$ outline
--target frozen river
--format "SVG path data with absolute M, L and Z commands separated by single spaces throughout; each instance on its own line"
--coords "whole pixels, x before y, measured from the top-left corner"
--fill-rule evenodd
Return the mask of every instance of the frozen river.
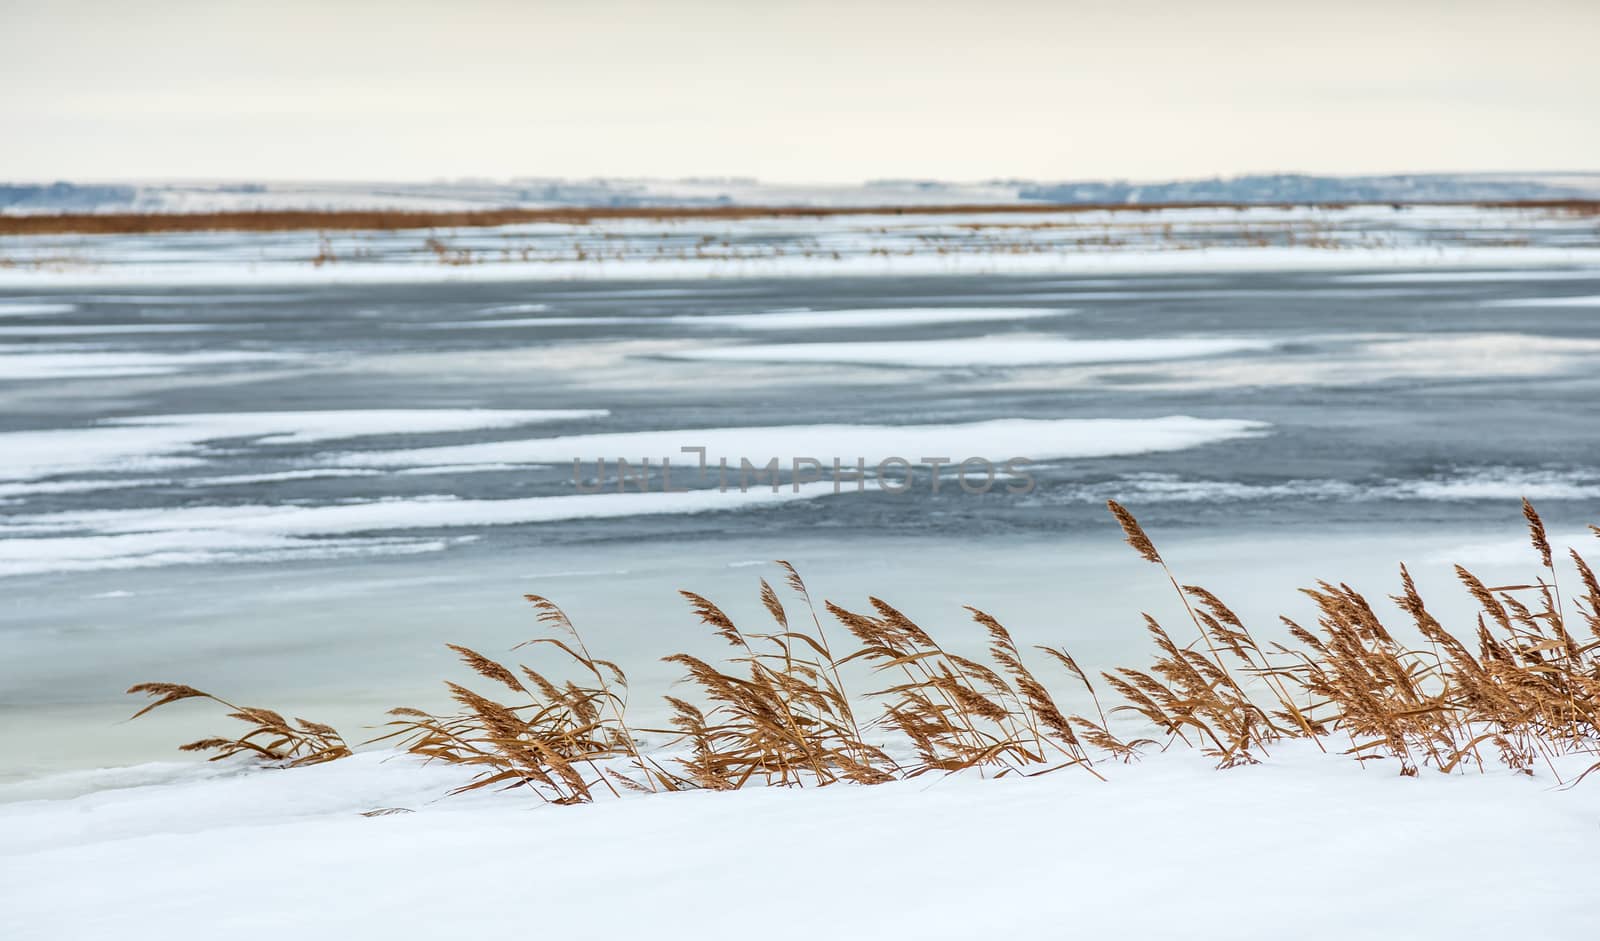
M 1534 499 L 1559 537 L 1579 540 L 1600 499 L 1600 268 L 1496 262 L 1475 267 L 1323 265 L 1246 270 L 966 273 L 707 278 L 543 280 L 520 276 L 406 283 L 267 278 L 193 280 L 0 279 L 0 660 L 0 775 L 155 757 L 214 720 L 177 714 L 123 726 L 125 686 L 148 678 L 187 681 L 246 702 L 360 726 L 391 705 L 436 703 L 436 679 L 451 673 L 445 640 L 499 652 L 536 632 L 521 593 L 547 593 L 568 608 L 596 648 L 628 665 L 646 703 L 673 675 L 656 657 L 707 642 L 673 589 L 695 589 L 753 620 L 761 560 L 793 558 L 821 595 L 858 607 L 873 593 L 954 632 L 967 602 L 991 610 L 1029 642 L 1063 643 L 1098 667 L 1139 657 L 1138 610 L 1171 611 L 1160 581 L 1121 544 L 1103 505 L 1111 497 L 1132 507 L 1181 570 L 1262 623 L 1298 608 L 1293 589 L 1317 577 L 1350 580 L 1381 598 L 1403 559 L 1435 593 L 1450 593 L 1449 560 L 1518 573 L 1519 497 Z M 652 462 L 650 477 L 618 494 L 615 459 Z M 737 473 L 779 459 L 780 492 Z M 833 462 L 868 479 L 833 486 Z M 708 473 L 683 448 L 707 448 Z

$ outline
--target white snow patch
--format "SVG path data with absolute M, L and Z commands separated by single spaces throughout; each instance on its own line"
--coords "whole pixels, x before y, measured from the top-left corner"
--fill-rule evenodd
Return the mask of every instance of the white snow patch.
M 395 409 L 218 413 L 138 417 L 108 420 L 89 428 L 0 433 L 0 480 L 26 480 L 61 474 L 94 471 L 143 471 L 199 464 L 195 452 L 203 442 L 235 438 L 250 438 L 270 444 L 300 444 L 375 435 L 432 433 L 508 427 L 541 422 L 604 417 L 609 413 L 602 410 Z
M 24 353 L 0 352 L 0 381 L 78 378 L 99 378 L 166 375 L 207 367 L 270 362 L 283 362 L 298 359 L 294 354 L 238 352 L 156 353 L 76 351 L 52 353 Z
M 317 479 L 380 476 L 382 471 L 349 468 L 306 468 L 288 471 L 203 477 L 184 480 L 183 485 L 190 487 L 229 486 Z
M 1147 419 L 1002 419 L 970 423 L 915 425 L 859 425 L 837 424 L 707 428 L 577 435 L 404 450 L 353 453 L 341 456 L 338 463 L 348 466 L 405 467 L 528 464 L 564 464 L 625 459 L 636 464 L 647 458 L 656 464 L 669 457 L 675 466 L 694 467 L 699 457 L 681 449 L 704 447 L 712 475 L 721 459 L 736 471 L 742 458 L 762 466 L 775 456 L 786 469 L 793 457 L 811 457 L 828 464 L 834 457 L 851 466 L 859 458 L 872 465 L 894 456 L 914 462 L 940 456 L 958 461 L 968 457 L 984 457 L 998 463 L 1017 456 L 1039 461 L 1174 451 L 1263 433 L 1269 426 L 1259 421 L 1167 416 Z
M 77 305 L 68 303 L 12 302 L 6 302 L 0 301 L 0 317 L 21 316 L 35 316 L 68 313 L 77 310 Z
M 815 311 L 809 310 L 788 310 L 757 313 L 653 316 L 629 315 L 561 316 L 472 321 L 452 321 L 418 325 L 428 329 L 487 329 L 521 327 L 611 325 L 665 325 L 699 327 L 729 327 L 754 330 L 783 330 L 890 327 L 960 323 L 1002 322 L 1068 315 L 1075 312 L 1069 308 L 868 308 Z
M 958 339 L 909 341 L 767 344 L 714 347 L 664 353 L 667 358 L 722 362 L 821 363 L 927 368 L 1010 367 L 1135 362 L 1207 357 L 1270 349 L 1277 345 L 1271 340 L 1240 338 L 1184 338 L 1079 340 L 1043 337 L 1021 339 L 986 337 L 978 339 Z
M 112 420 L 114 424 L 127 425 L 213 429 L 209 437 L 249 437 L 271 444 L 310 443 L 366 436 L 435 433 L 502 428 L 528 424 L 608 417 L 609 411 L 597 409 L 502 410 L 498 409 L 391 409 L 383 410 L 329 410 L 195 414 Z
M 1387 761 L 1368 766 L 1291 741 L 1261 765 L 1220 771 L 1192 752 L 1153 754 L 1136 764 L 1100 763 L 1105 782 L 1071 769 L 1033 778 L 931 777 L 882 785 L 629 796 L 573 807 L 544 806 L 521 790 L 442 796 L 465 779 L 462 768 L 370 754 L 303 769 L 242 772 L 229 765 L 155 765 L 81 773 L 48 783 L 71 796 L 0 803 L 0 852 L 8 941 L 135 941 L 187 937 L 256 941 L 492 937 L 525 932 L 533 903 L 540 934 L 563 938 L 734 938 L 759 930 L 762 939 L 1055 937 L 1162 938 L 1342 941 L 1382 934 L 1421 941 L 1507 936 L 1582 937 L 1593 923 L 1593 898 L 1566 877 L 1591 871 L 1600 787 L 1555 788 L 1543 770 L 1533 779 L 1501 771 L 1402 778 Z M 1492 884 L 1493 903 L 1473 904 L 1462 891 Z M 23 796 L 51 793 L 45 782 L 27 782 L 6 792 Z M 413 812 L 371 817 L 363 812 L 392 806 Z M 1242 884 L 1251 890 L 1244 910 L 1235 905 Z M 1556 761 L 1568 776 L 1584 763 Z M 241 905 L 241 888 L 262 902 Z
M 481 313 L 486 314 L 517 313 L 534 313 L 549 309 L 549 305 L 545 303 L 516 303 L 485 308 Z
M 1507 307 L 1600 307 L 1600 295 L 1587 295 L 1583 296 L 1558 296 L 1523 298 L 1487 301 L 1484 306 Z
M 1361 283 L 1416 283 L 1580 280 L 1600 279 L 1600 269 L 1536 268 L 1529 269 L 1416 271 L 1367 273 L 1335 276 L 1332 280 Z
M 1515 501 L 1525 497 L 1531 500 L 1600 500 L 1600 470 L 1578 471 L 1528 470 L 1513 468 L 1469 468 L 1427 478 L 1354 481 L 1327 479 L 1297 479 L 1268 483 L 1184 478 L 1173 474 L 1132 474 L 1105 482 L 1057 488 L 1062 497 L 1096 504 L 1108 499 L 1145 503 L 1230 502 L 1280 499 L 1355 502 L 1419 500 L 1433 502 Z
M 1526 498 L 1532 500 L 1582 500 L 1600 497 L 1600 472 L 1574 473 L 1490 468 L 1457 476 L 1395 481 L 1391 482 L 1386 489 L 1397 497 L 1437 501 L 1512 501 Z
M 389 539 L 329 539 L 309 540 L 266 533 L 229 531 L 174 530 L 106 535 L 32 538 L 16 538 L 9 533 L 0 542 L 0 577 L 91 571 L 121 570 L 172 565 L 248 561 L 254 562 L 308 560 L 379 554 L 401 554 L 440 551 L 450 544 L 445 540 Z
M 0 530 L 0 576 L 152 566 L 206 561 L 269 560 L 369 552 L 430 551 L 444 544 L 380 540 L 328 540 L 321 537 L 413 529 L 473 528 L 570 520 L 689 514 L 742 509 L 833 495 L 832 482 L 812 482 L 795 489 L 699 490 L 680 493 L 608 493 L 510 499 L 411 498 L 315 506 L 277 505 L 219 506 L 73 512 L 11 517 Z
M 128 324 L 70 325 L 43 324 L 16 326 L 0 326 L 0 336 L 63 336 L 67 337 L 124 334 L 177 333 L 242 329 L 242 324 L 184 324 L 162 323 L 133 323 Z
M 942 274 L 1045 274 L 1050 275 L 1272 271 L 1355 271 L 1378 268 L 1481 268 L 1492 265 L 1541 267 L 1600 266 L 1600 250 L 1585 248 L 1421 246 L 1417 247 L 1324 249 L 1296 246 L 1174 249 L 1124 249 L 1096 252 L 1073 250 L 1017 254 L 976 251 L 968 253 L 853 254 L 834 260 L 825 257 L 677 258 L 632 257 L 615 260 L 499 262 L 460 266 L 408 261 L 335 264 L 316 267 L 301 261 L 251 262 L 228 260 L 151 264 L 131 262 L 81 266 L 0 268 L 0 287 L 34 288 L 85 285 L 293 285 L 527 281 L 532 280 L 655 280 L 840 276 L 908 276 Z
M 955 323 L 975 323 L 1032 319 L 1065 315 L 1074 312 L 1066 308 L 986 308 L 932 307 L 928 308 L 870 308 L 809 311 L 780 311 L 764 313 L 672 316 L 669 320 L 678 324 L 728 326 L 758 330 L 772 330 L 907 326 Z
M 90 479 L 19 483 L 0 483 L 0 498 L 34 496 L 32 495 L 94 492 L 102 490 L 127 489 L 169 485 L 174 482 L 166 478 L 94 478 Z M 186 462 L 178 459 L 172 459 L 165 462 L 150 460 L 145 467 L 160 466 L 173 467 L 184 466 Z M 0 470 L 0 479 L 4 476 Z
M 103 535 L 137 535 L 179 533 L 305 537 L 423 528 L 477 527 L 567 520 L 707 512 L 831 495 L 836 491 L 830 481 L 802 484 L 798 492 L 786 485 L 774 493 L 767 487 L 752 487 L 748 492 L 709 490 L 666 493 L 648 492 L 577 494 L 509 499 L 459 499 L 447 496 L 388 499 L 314 506 L 290 505 L 205 505 L 158 509 L 91 510 L 12 517 L 0 526 L 0 532 L 10 535 L 88 530 Z M 0 546 L 0 559 L 9 551 L 25 558 L 22 540 L 13 539 Z
M 597 315 L 593 316 L 562 316 L 523 318 L 510 318 L 494 320 L 448 321 L 411 325 L 421 329 L 494 329 L 519 327 L 574 326 L 632 324 L 652 324 L 671 323 L 671 318 L 658 317 Z

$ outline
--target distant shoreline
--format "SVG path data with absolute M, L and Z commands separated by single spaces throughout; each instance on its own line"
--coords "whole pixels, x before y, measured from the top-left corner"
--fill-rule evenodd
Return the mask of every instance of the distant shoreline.
M 967 214 L 1063 214 L 1097 212 L 1143 213 L 1187 209 L 1345 209 L 1360 206 L 1389 206 L 1401 208 L 1453 206 L 1492 209 L 1565 211 L 1581 215 L 1600 215 L 1600 199 L 1554 199 L 1550 200 L 1375 202 L 1222 202 L 1083 204 L 1039 203 L 849 206 L 667 206 L 522 208 L 446 211 L 360 210 L 257 210 L 183 213 L 74 213 L 23 215 L 0 214 L 0 236 L 88 234 L 114 235 L 214 231 L 335 231 L 480 228 L 537 223 L 579 225 L 612 220 L 737 220 L 767 218 L 822 218 L 857 215 L 928 216 Z

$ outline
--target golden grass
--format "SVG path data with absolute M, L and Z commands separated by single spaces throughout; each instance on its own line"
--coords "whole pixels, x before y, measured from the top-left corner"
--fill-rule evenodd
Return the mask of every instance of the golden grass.
M 292 723 L 275 711 L 254 707 L 241 707 L 189 686 L 170 683 L 142 683 L 129 688 L 128 694 L 142 693 L 154 699 L 131 717 L 137 718 L 159 707 L 182 700 L 200 698 L 212 701 L 230 710 L 227 716 L 249 725 L 249 731 L 235 738 L 217 737 L 206 738 L 180 746 L 180 750 L 188 752 L 217 752 L 209 760 L 215 761 L 239 755 L 247 755 L 278 765 L 288 767 L 320 763 L 349 756 L 351 752 L 340 734 L 330 726 L 297 717 Z
M 989 646 L 983 660 L 954 653 L 898 609 L 875 597 L 861 613 L 824 602 L 826 614 L 852 638 L 852 649 L 835 653 L 809 590 L 793 566 L 780 561 L 788 594 L 804 613 L 797 623 L 774 586 L 760 581 L 760 599 L 773 624 L 760 631 L 744 630 L 710 599 L 682 592 L 697 618 L 731 648 L 721 663 L 682 653 L 664 658 L 682 669 L 692 693 L 667 697 L 671 729 L 635 729 L 626 718 L 628 681 L 617 664 L 594 657 L 562 610 L 543 596 L 526 596 L 551 634 L 526 642 L 562 656 L 573 679 L 503 664 L 466 647 L 450 646 L 474 674 L 494 687 L 493 696 L 447 682 L 458 711 L 442 716 L 407 708 L 393 710 L 389 730 L 377 738 L 427 759 L 474 767 L 480 773 L 461 791 L 491 786 L 527 787 L 555 804 L 582 803 L 608 791 L 736 790 L 747 785 L 816 786 L 842 782 L 869 784 L 972 769 L 988 774 L 1039 774 L 1074 766 L 1094 775 L 1097 760 L 1133 760 L 1144 747 L 1196 747 L 1222 767 L 1259 762 L 1275 743 L 1299 738 L 1337 747 L 1357 761 L 1392 760 L 1402 776 L 1430 767 L 1446 773 L 1496 762 L 1528 775 L 1557 754 L 1600 754 L 1600 584 L 1580 553 L 1569 551 L 1581 583 L 1570 618 L 1556 578 L 1555 555 L 1537 511 L 1524 500 L 1523 510 L 1540 571 L 1526 584 L 1489 586 L 1459 566 L 1456 575 L 1482 611 L 1469 632 L 1452 633 L 1430 612 L 1403 565 L 1395 601 L 1422 644 L 1397 639 L 1364 596 L 1347 585 L 1322 582 L 1305 591 L 1318 612 L 1315 628 L 1282 618 L 1290 642 L 1261 643 L 1224 601 L 1200 586 L 1181 585 L 1133 514 L 1113 501 L 1108 507 L 1139 557 L 1162 568 L 1187 616 L 1186 640 L 1144 614 L 1154 658 L 1147 668 L 1120 667 L 1099 675 L 1121 701 L 1106 711 L 1090 678 L 1063 648 L 1034 648 L 1084 688 L 1094 715 L 1068 713 L 1029 665 L 1006 627 L 983 610 L 967 609 Z M 131 689 L 158 698 L 136 715 L 182 699 L 210 698 L 253 727 L 245 737 L 202 740 L 183 747 L 298 766 L 351 754 L 331 727 L 230 704 L 184 685 L 142 684 Z M 878 689 L 858 695 L 846 688 L 843 674 L 864 669 L 879 680 Z M 669 734 L 671 748 L 644 750 L 639 734 Z M 1127 714 L 1137 738 L 1114 732 L 1109 716 Z
M 0 235 L 139 234 L 208 231 L 337 231 L 472 228 L 541 223 L 582 225 L 611 220 L 735 220 L 765 218 L 822 218 L 855 215 L 923 216 L 927 215 L 1120 212 L 1145 213 L 1176 209 L 1210 209 L 1295 208 L 1297 204 L 1259 204 L 1207 202 L 1160 204 L 1034 204 L 1028 203 L 842 207 L 766 206 L 680 206 L 518 208 L 450 211 L 362 210 L 250 210 L 183 213 L 76 213 L 21 215 L 0 214 Z M 1460 205 L 1493 208 L 1544 210 L 1588 216 L 1600 214 L 1600 200 L 1528 200 L 1500 202 L 1421 203 L 1408 205 Z M 1316 208 L 1341 209 L 1356 203 L 1317 203 Z

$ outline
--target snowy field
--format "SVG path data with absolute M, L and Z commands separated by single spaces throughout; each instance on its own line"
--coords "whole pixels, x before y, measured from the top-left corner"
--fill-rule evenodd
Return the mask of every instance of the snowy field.
M 1600 788 L 1554 789 L 1547 783 L 1505 773 L 1405 779 L 1297 744 L 1263 765 L 1219 772 L 1187 752 L 1104 769 L 1108 782 L 1069 772 L 1032 779 L 981 780 L 972 775 L 882 785 L 631 797 L 572 808 L 536 805 L 511 795 L 439 796 L 460 774 L 370 756 L 292 771 L 254 773 L 162 764 L 80 775 L 78 798 L 0 804 L 0 925 L 13 941 L 61 939 L 463 937 L 500 933 L 533 922 L 541 933 L 567 938 L 734 937 L 754 930 L 770 938 L 861 937 L 972 939 L 999 930 L 1018 937 L 1353 938 L 1584 938 L 1594 927 L 1593 901 L 1583 887 L 1600 830 Z M 366 818 L 381 807 L 415 811 Z
M 1036 778 L 930 777 L 872 787 L 637 796 L 554 808 L 521 791 L 445 796 L 462 773 L 379 752 L 292 771 L 182 761 L 172 746 L 225 728 L 215 712 L 187 703 L 129 724 L 131 683 L 167 679 L 336 725 L 358 742 L 392 705 L 440 706 L 442 678 L 461 678 L 446 641 L 501 653 L 538 631 L 521 593 L 553 596 L 599 653 L 628 668 L 646 725 L 681 671 L 657 658 L 714 644 L 674 592 L 699 590 L 743 622 L 763 615 L 754 588 L 770 559 L 793 558 L 818 594 L 856 608 L 878 595 L 939 630 L 959 653 L 983 649 L 959 606 L 970 602 L 999 616 L 1024 644 L 1065 644 L 1091 671 L 1148 662 L 1139 611 L 1181 620 L 1170 586 L 1123 545 L 1103 501 L 1132 506 L 1185 581 L 1209 586 L 1266 634 L 1280 613 L 1315 622 L 1299 586 L 1347 580 L 1380 604 L 1406 561 L 1426 598 L 1459 629 L 1473 613 L 1450 568 L 1461 562 L 1499 585 L 1526 581 L 1532 564 L 1517 499 L 1537 502 L 1557 543 L 1593 553 L 1600 466 L 1593 410 L 1600 379 L 1600 233 L 1594 218 L 1533 211 L 1364 208 L 615 224 L 439 232 L 0 238 L 0 799 L 0 938 L 439 937 L 523 928 L 573 937 L 899 936 L 1354 937 L 1584 937 L 1595 918 L 1580 884 L 1600 835 L 1600 781 L 1559 789 L 1588 763 L 1413 778 L 1284 742 L 1263 765 L 1219 771 L 1188 750 Z M 779 484 L 718 485 L 718 468 L 779 461 Z M 618 484 L 617 460 L 653 463 L 644 487 Z M 996 468 L 980 493 L 956 469 L 970 457 Z

